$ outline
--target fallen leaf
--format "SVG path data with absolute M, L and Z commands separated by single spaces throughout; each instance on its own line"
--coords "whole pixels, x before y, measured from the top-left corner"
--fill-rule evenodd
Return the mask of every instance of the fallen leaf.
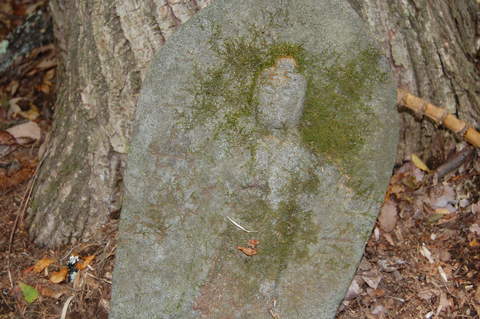
M 14 80 L 10 82 L 6 88 L 6 89 L 9 93 L 10 96 L 14 96 L 16 93 L 19 87 L 19 82 L 15 80 Z
M 68 269 L 67 267 L 63 267 L 57 272 L 53 272 L 49 279 L 51 282 L 55 283 L 59 283 L 65 280 L 68 273 Z
M 33 267 L 33 271 L 37 273 L 41 272 L 42 271 L 51 264 L 55 262 L 56 260 L 52 258 L 45 257 L 38 261 L 37 262 Z
M 24 298 L 27 303 L 31 303 L 35 301 L 38 298 L 39 294 L 37 290 L 33 287 L 29 285 L 19 282 L 19 287 L 22 293 Z
M 260 242 L 258 240 L 252 239 L 248 241 L 248 246 L 251 248 L 256 248 L 256 247 Z
M 431 253 L 428 249 L 423 243 L 421 249 L 420 247 L 420 252 L 424 257 L 428 259 L 429 263 L 433 264 L 434 262 L 434 260 Z
M 17 143 L 14 136 L 12 136 L 9 132 L 1 130 L 3 131 L 0 131 L 0 144 L 5 145 L 16 145 Z
M 356 278 L 355 277 L 352 281 L 350 286 L 345 296 L 346 301 L 347 300 L 351 300 L 359 296 L 362 291 L 362 290 L 359 284 L 358 283 Z
M 50 89 L 52 85 L 52 84 L 47 81 L 43 83 L 36 86 L 35 87 L 36 90 L 41 92 L 47 95 L 50 93 Z
M 445 292 L 441 291 L 440 295 L 440 299 L 439 304 L 437 308 L 436 315 L 438 316 L 440 312 L 447 309 L 451 305 L 449 300 Z
M 86 257 L 85 257 L 83 261 L 81 262 L 76 263 L 75 267 L 77 268 L 75 269 L 81 270 L 85 269 L 93 260 L 95 257 L 95 255 L 91 255 Z
M 241 251 L 246 255 L 248 256 L 252 256 L 257 254 L 257 251 L 255 249 L 247 247 L 243 247 L 239 246 L 236 248 Z
M 477 304 L 480 304 L 480 285 L 476 288 L 474 296 L 474 299 Z
M 428 301 L 432 299 L 435 295 L 434 294 L 431 290 L 425 290 L 421 291 L 416 295 L 420 298 L 426 301 Z
M 374 271 L 372 271 L 365 274 L 361 277 L 369 287 L 373 289 L 377 289 L 379 284 L 380 283 L 382 279 L 382 275 L 381 274 Z
M 480 227 L 477 223 L 473 224 L 469 227 L 469 231 L 477 235 L 480 235 Z
M 29 179 L 33 176 L 37 162 L 35 161 L 27 161 L 22 164 L 22 168 L 10 175 L 6 176 L 0 175 L 0 190 L 3 191 L 22 183 Z
M 381 305 L 377 305 L 372 311 L 371 313 L 378 316 L 380 315 L 380 316 L 384 314 L 386 312 L 385 307 Z
M 435 212 L 436 214 L 447 215 L 451 213 L 449 209 L 447 208 L 438 208 L 434 210 L 436 211 Z
M 63 287 L 59 289 L 53 289 L 49 287 L 39 287 L 39 292 L 42 296 L 58 299 L 64 294 L 69 290 L 64 289 Z
M 38 108 L 29 100 L 25 98 L 20 97 L 10 99 L 9 104 L 10 106 L 8 112 L 8 117 L 14 117 L 17 115 L 23 116 L 22 117 L 30 120 L 34 120 L 40 116 Z
M 19 144 L 24 144 L 34 141 L 41 139 L 41 130 L 38 124 L 34 122 L 30 121 L 25 123 L 14 126 L 6 130 L 9 133 L 14 137 Z
M 424 171 L 429 172 L 430 172 L 430 170 L 426 164 L 415 154 L 411 154 L 411 160 L 416 167 Z
M 450 204 L 454 204 L 456 201 L 456 195 L 455 191 L 452 186 L 446 185 L 442 185 L 442 186 L 434 188 L 429 195 L 430 204 L 434 209 L 439 208 L 448 208 Z
M 479 247 L 480 245 L 480 243 L 476 240 L 478 239 L 474 239 L 470 241 L 469 244 L 470 247 Z
M 394 229 L 398 219 L 397 208 L 396 204 L 392 201 L 391 200 L 387 200 L 382 207 L 379 218 L 378 217 L 380 228 L 386 232 L 390 232 Z
M 446 283 L 448 282 L 448 278 L 447 275 L 441 266 L 438 266 L 438 270 L 441 277 L 444 282 Z
M 57 63 L 55 59 L 45 59 L 36 65 L 36 67 L 38 70 L 39 71 L 50 69 L 57 66 Z

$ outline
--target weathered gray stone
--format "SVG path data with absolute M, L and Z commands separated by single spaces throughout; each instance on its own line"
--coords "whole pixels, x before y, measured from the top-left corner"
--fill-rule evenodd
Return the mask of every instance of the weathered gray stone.
M 127 191 L 121 222 L 112 298 L 111 318 L 332 318 L 349 285 L 378 212 L 393 164 L 397 135 L 394 87 L 385 64 L 365 32 L 360 20 L 345 1 L 292 0 L 288 1 L 254 0 L 218 0 L 182 27 L 161 50 L 152 63 L 141 94 L 125 183 Z M 259 241 L 256 255 L 247 256 L 237 249 L 252 239 Z

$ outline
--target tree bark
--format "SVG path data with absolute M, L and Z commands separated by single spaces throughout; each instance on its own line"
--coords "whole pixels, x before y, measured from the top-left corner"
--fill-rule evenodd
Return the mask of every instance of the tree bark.
M 46 160 L 42 166 L 27 219 L 31 238 L 39 245 L 56 246 L 92 238 L 108 220 L 111 213 L 121 209 L 123 187 L 122 178 L 137 97 L 147 65 L 154 54 L 180 25 L 208 4 L 212 0 L 90 0 L 80 1 L 52 0 L 50 5 L 55 24 L 55 33 L 62 53 L 54 124 Z M 391 64 L 399 86 L 436 104 L 445 106 L 462 119 L 477 125 L 480 100 L 479 90 L 480 74 L 477 67 L 479 23 L 478 5 L 475 0 L 410 0 L 394 1 L 372 0 L 348 0 L 361 16 L 377 38 Z M 397 156 L 399 162 L 413 152 L 427 160 L 444 158 L 446 148 L 454 141 L 449 132 L 437 128 L 428 120 L 421 121 L 410 113 L 402 113 L 402 139 Z
M 472 0 L 451 1 L 447 0 L 408 0 L 394 1 L 372 0 L 348 0 L 367 24 L 380 43 L 391 64 L 398 86 L 437 105 L 446 107 L 448 111 L 477 127 L 479 122 L 480 90 L 480 75 L 478 61 L 479 56 L 480 14 L 478 1 Z M 420 120 L 408 112 L 401 112 L 401 140 L 397 154 L 397 163 L 407 158 L 412 152 L 420 156 L 432 166 L 437 166 L 446 159 L 447 153 L 456 139 L 445 129 L 436 127 L 430 120 Z

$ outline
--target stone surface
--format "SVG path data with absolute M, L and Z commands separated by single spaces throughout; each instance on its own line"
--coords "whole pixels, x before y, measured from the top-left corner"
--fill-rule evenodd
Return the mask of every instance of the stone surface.
M 355 13 L 344 1 L 293 0 L 289 1 L 254 0 L 217 0 L 183 26 L 160 51 L 152 63 L 141 93 L 125 182 L 127 190 L 121 221 L 113 288 L 111 318 L 332 318 L 350 283 L 377 215 L 393 164 L 398 131 L 395 104 L 395 90 L 386 66 Z M 251 239 L 259 240 L 254 256 L 246 256 L 237 247 L 247 248 Z

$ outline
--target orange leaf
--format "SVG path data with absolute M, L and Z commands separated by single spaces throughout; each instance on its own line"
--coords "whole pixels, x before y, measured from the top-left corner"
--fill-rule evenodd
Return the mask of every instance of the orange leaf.
M 241 251 L 246 255 L 248 256 L 252 256 L 257 254 L 257 251 L 255 249 L 251 248 L 249 248 L 238 246 L 237 249 Z
M 256 248 L 256 247 L 260 242 L 260 241 L 253 239 L 252 239 L 248 241 L 248 246 L 251 248 Z
M 469 246 L 472 247 L 479 247 L 480 245 L 480 243 L 475 239 L 473 239 L 473 240 L 469 242 Z
M 31 266 L 23 270 L 23 273 L 26 274 L 32 272 L 34 268 L 34 266 Z
M 86 268 L 93 260 L 95 257 L 95 255 L 91 255 L 86 257 L 85 257 L 83 261 L 76 264 L 76 269 L 78 270 L 82 270 Z
M 57 272 L 53 272 L 49 279 L 51 282 L 55 283 L 59 283 L 65 280 L 68 272 L 68 268 L 67 267 L 63 267 Z
M 38 261 L 37 262 L 33 267 L 33 271 L 37 273 L 41 272 L 51 264 L 55 262 L 56 260 L 52 258 L 45 257 Z

